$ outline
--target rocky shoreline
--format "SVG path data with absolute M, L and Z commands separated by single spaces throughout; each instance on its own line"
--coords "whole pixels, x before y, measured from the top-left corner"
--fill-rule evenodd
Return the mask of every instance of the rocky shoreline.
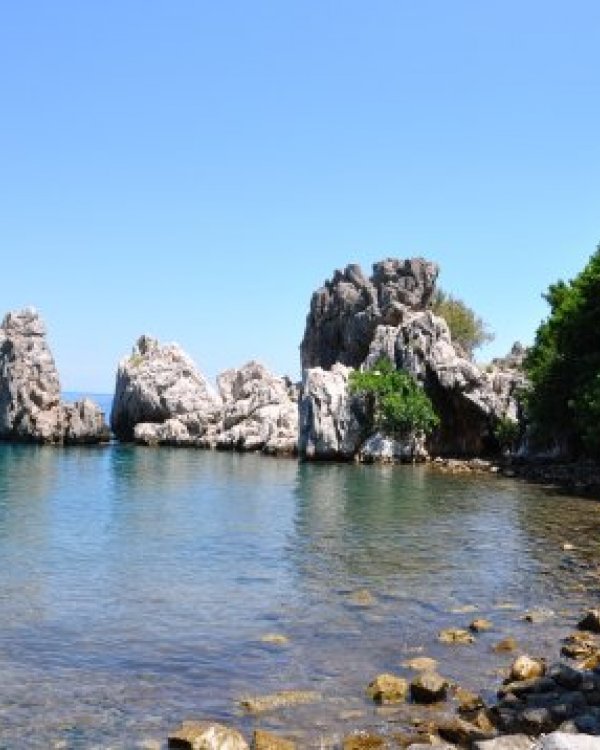
M 504 637 L 493 644 L 492 651 L 507 656 L 503 682 L 491 688 L 498 698 L 488 702 L 480 695 L 443 677 L 443 670 L 436 660 L 422 654 L 405 660 L 402 674 L 380 673 L 365 685 L 365 697 L 373 704 L 380 723 L 388 727 L 377 731 L 348 729 L 343 738 L 322 738 L 320 747 L 343 750 L 377 750 L 436 747 L 440 750 L 587 750 L 600 747 L 600 609 L 591 609 L 584 613 L 575 631 L 566 634 L 559 648 L 563 662 L 522 653 L 513 637 Z M 191 719 L 173 729 L 168 738 L 168 748 L 184 748 L 188 750 L 297 750 L 305 745 L 292 732 L 272 732 L 259 728 L 254 730 L 250 744 L 237 729 L 210 721 Z M 310 691 L 285 690 L 278 693 L 245 697 L 239 703 L 243 712 L 257 719 L 285 708 L 319 702 L 323 695 Z M 440 631 L 437 639 L 449 648 L 468 648 L 480 634 L 493 629 L 493 622 L 477 617 L 469 625 Z M 531 624 L 543 625 L 543 616 L 529 613 Z M 271 635 L 274 643 L 285 645 L 285 636 Z M 349 711 L 347 724 L 352 724 Z

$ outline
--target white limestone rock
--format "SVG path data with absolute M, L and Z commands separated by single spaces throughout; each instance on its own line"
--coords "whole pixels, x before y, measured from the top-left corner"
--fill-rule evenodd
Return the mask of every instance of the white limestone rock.
M 136 440 L 135 431 L 136 425 L 144 423 L 162 425 L 169 420 L 176 419 L 185 427 L 186 435 L 178 428 L 176 432 L 185 443 L 201 437 L 212 423 L 219 421 L 222 404 L 221 400 L 187 354 L 176 344 L 162 344 L 147 336 L 142 336 L 138 341 L 131 355 L 120 362 L 117 374 L 115 394 L 111 416 L 111 426 L 117 438 L 127 441 Z M 163 442 L 169 428 L 157 429 L 153 432 L 157 442 Z M 146 427 L 138 430 L 141 442 L 146 442 L 152 432 Z M 174 435 L 169 434 L 164 440 L 169 443 Z
M 59 377 L 53 357 L 47 342 L 45 325 L 35 309 L 28 308 L 23 310 L 7 313 L 0 327 L 0 439 L 15 441 L 29 441 L 47 443 L 94 443 L 107 441 L 110 436 L 102 410 L 88 399 L 72 404 L 62 403 Z
M 275 455 L 284 454 L 292 454 L 296 451 L 298 427 L 298 409 L 294 397 L 295 393 L 292 385 L 288 379 L 275 376 L 265 367 L 254 360 L 237 369 L 227 370 L 218 377 L 218 387 L 224 402 L 221 429 L 214 438 L 215 447 L 222 450 L 261 451 Z
M 302 397 L 299 403 L 299 454 L 308 459 L 352 459 L 366 437 L 364 425 L 365 418 L 362 401 L 348 393 L 348 380 L 352 369 L 336 362 L 330 370 L 325 370 L 319 367 L 306 370 L 304 376 Z

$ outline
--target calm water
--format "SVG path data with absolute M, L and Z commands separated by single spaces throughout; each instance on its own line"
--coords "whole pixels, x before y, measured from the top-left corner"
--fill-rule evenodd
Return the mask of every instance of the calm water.
M 533 651 L 557 653 L 558 638 L 572 625 L 580 609 L 596 597 L 600 556 L 600 504 L 556 495 L 506 479 L 448 477 L 422 467 L 377 468 L 348 465 L 303 465 L 293 461 L 195 451 L 112 446 L 63 449 L 0 445 L 0 747 L 135 748 L 163 742 L 169 729 L 182 719 L 210 717 L 228 721 L 248 732 L 255 726 L 282 728 L 303 738 L 303 747 L 319 746 L 320 737 L 335 738 L 354 726 L 385 728 L 387 720 L 363 698 L 365 684 L 380 671 L 402 671 L 401 662 L 417 650 L 440 659 L 442 672 L 473 689 L 490 689 L 499 679 L 490 675 L 509 659 L 491 654 L 490 645 L 509 633 Z M 243 715 L 235 703 L 241 696 L 294 688 L 322 691 L 324 699 L 319 705 L 276 712 L 257 720 Z M 458 648 L 437 644 L 436 633 L 442 627 L 467 625 L 474 615 L 451 611 L 470 604 L 496 624 L 494 632 L 480 636 L 475 646 Z M 553 609 L 556 615 L 541 627 L 520 621 L 523 611 L 533 607 Z M 375 600 L 371 607 L 355 606 L 351 594 L 366 588 Z M 261 643 L 265 633 L 282 633 L 291 640 L 286 647 Z M 578 546 L 574 551 L 562 551 L 566 540 Z

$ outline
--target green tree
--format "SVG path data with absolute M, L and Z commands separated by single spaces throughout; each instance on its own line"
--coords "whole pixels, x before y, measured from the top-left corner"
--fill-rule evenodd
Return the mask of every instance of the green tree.
M 538 327 L 534 344 L 524 362 L 531 386 L 526 396 L 526 404 L 534 438 L 547 443 L 554 442 L 567 447 L 570 452 L 600 458 L 600 245 L 581 273 L 572 281 L 553 284 L 544 296 L 550 307 L 549 317 Z
M 365 395 L 371 402 L 373 413 L 373 427 L 393 437 L 403 438 L 415 432 L 423 432 L 427 435 L 439 424 L 439 420 L 427 395 L 410 374 L 402 370 L 396 370 L 393 364 L 386 358 L 380 358 L 371 370 L 357 371 L 350 374 L 349 389 L 351 393 Z
M 445 319 L 449 327 L 453 342 L 458 343 L 468 356 L 472 357 L 475 350 L 485 343 L 493 340 L 494 336 L 488 329 L 484 321 L 469 307 L 462 300 L 439 289 L 436 293 L 432 302 L 432 309 L 435 314 Z

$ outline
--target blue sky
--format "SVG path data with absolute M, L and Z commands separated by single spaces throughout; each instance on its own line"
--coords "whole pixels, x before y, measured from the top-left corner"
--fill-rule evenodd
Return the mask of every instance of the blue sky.
M 528 342 L 547 309 L 539 294 L 554 280 L 577 273 L 600 241 L 600 66 L 598 62 L 600 5 L 597 1 L 391 0 L 164 1 L 148 0 L 0 0 L 0 242 L 3 310 L 34 304 L 45 317 L 65 390 L 111 391 L 117 362 L 143 331 L 183 344 L 208 376 L 254 357 L 278 371 L 299 375 L 298 348 L 311 293 L 339 266 L 358 261 L 366 268 L 379 258 L 423 255 L 441 263 L 441 285 L 462 297 L 487 320 L 497 339 L 481 356 L 503 353 L 516 338 Z

